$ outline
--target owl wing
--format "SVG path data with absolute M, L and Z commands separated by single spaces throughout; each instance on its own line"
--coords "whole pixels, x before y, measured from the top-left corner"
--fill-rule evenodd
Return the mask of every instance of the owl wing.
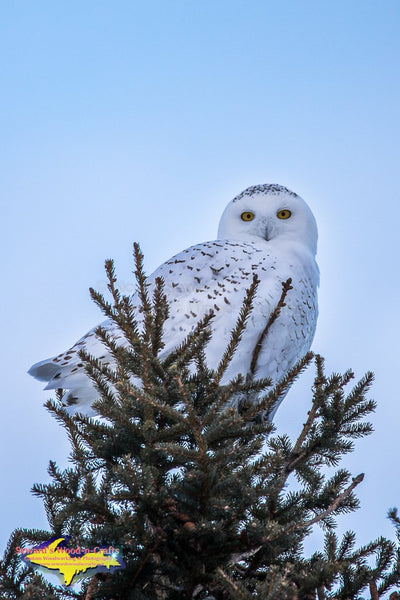
M 255 311 L 249 321 L 244 343 L 245 355 L 236 359 L 227 374 L 228 379 L 239 372 L 245 373 L 250 363 L 249 348 L 254 346 L 263 327 L 279 299 L 281 291 L 281 280 L 278 273 L 277 260 L 264 246 L 255 243 L 225 240 L 217 240 L 192 246 L 176 255 L 161 265 L 147 280 L 151 294 L 157 278 L 162 276 L 169 305 L 169 316 L 165 323 L 163 338 L 164 345 L 161 358 L 178 346 L 195 327 L 199 320 L 211 311 L 215 312 L 211 327 L 213 335 L 206 349 L 207 364 L 214 369 L 222 356 L 239 315 L 243 300 L 255 273 L 260 278 L 260 284 L 255 301 Z M 66 352 L 33 365 L 29 371 L 30 375 L 47 383 L 46 389 L 62 388 L 69 390 L 65 401 L 70 404 L 78 403 L 89 406 L 98 395 L 86 373 L 78 352 L 82 350 L 98 358 L 105 364 L 112 364 L 112 358 L 107 349 L 97 337 L 93 328 Z M 107 320 L 101 324 L 114 339 L 124 344 L 124 336 L 113 321 Z M 136 292 L 130 300 L 137 313 L 140 326 L 139 299 Z

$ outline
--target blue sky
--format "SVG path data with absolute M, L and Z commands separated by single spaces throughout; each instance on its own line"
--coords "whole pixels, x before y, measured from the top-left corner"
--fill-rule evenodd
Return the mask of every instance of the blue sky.
M 0 548 L 16 526 L 46 527 L 42 504 L 29 493 L 32 483 L 46 481 L 48 459 L 67 465 L 68 446 L 64 433 L 41 406 L 50 395 L 25 373 L 32 363 L 66 349 L 101 318 L 88 293 L 88 286 L 104 287 L 103 259 L 114 257 L 124 292 L 132 285 L 131 244 L 141 242 L 149 272 L 180 249 L 216 236 L 218 220 L 226 203 L 249 184 L 280 183 L 296 191 L 309 203 L 318 221 L 320 237 L 318 259 L 321 271 L 320 314 L 314 349 L 326 357 L 327 369 L 339 372 L 352 366 L 359 377 L 369 368 L 377 373 L 373 393 L 379 407 L 373 418 L 376 434 L 357 444 L 355 453 L 343 462 L 354 473 L 367 473 L 359 491 L 363 509 L 340 520 L 341 529 L 356 529 L 360 543 L 392 532 L 385 516 L 388 507 L 400 504 L 397 451 L 399 412 L 398 358 L 399 320 L 399 209 L 400 3 L 396 0 L 324 3 L 310 0 L 124 1 L 3 1 L 0 5 L 0 44 L 2 92 L 0 96 L 1 156 L 0 200 L 2 273 L 1 418 L 1 479 Z M 279 430 L 295 435 L 307 414 L 311 373 L 289 395 L 276 416 Z

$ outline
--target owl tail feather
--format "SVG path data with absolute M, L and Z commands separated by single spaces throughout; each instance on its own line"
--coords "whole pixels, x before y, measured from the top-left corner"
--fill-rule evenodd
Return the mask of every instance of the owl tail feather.
M 35 364 L 28 370 L 28 374 L 36 379 L 47 383 L 45 390 L 61 388 L 67 390 L 63 397 L 62 402 L 70 414 L 83 410 L 89 416 L 93 416 L 95 413 L 91 407 L 92 402 L 98 398 L 98 393 L 90 379 L 85 374 L 81 372 L 71 375 L 71 365 L 69 368 L 61 367 L 51 359 L 46 359 Z
M 60 369 L 60 367 L 51 360 L 53 359 L 46 359 L 39 362 L 30 367 L 28 374 L 40 381 L 49 382 Z

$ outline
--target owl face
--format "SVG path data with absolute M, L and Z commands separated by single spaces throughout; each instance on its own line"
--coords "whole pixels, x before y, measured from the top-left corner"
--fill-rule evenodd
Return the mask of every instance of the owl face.
M 227 206 L 221 218 L 218 233 L 218 239 L 236 239 L 252 241 L 261 239 L 267 242 L 292 240 L 305 245 L 315 254 L 317 241 L 317 228 L 314 216 L 304 200 L 283 186 L 267 185 L 254 186 L 247 189 L 231 201 Z

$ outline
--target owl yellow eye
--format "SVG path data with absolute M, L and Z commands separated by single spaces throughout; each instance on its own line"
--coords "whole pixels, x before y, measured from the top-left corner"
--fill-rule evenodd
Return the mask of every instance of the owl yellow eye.
M 291 215 L 291 211 L 287 209 L 282 209 L 277 212 L 277 217 L 280 219 L 288 219 Z
M 254 219 L 255 215 L 255 214 L 249 211 L 248 211 L 241 213 L 241 219 L 244 221 L 251 221 Z

